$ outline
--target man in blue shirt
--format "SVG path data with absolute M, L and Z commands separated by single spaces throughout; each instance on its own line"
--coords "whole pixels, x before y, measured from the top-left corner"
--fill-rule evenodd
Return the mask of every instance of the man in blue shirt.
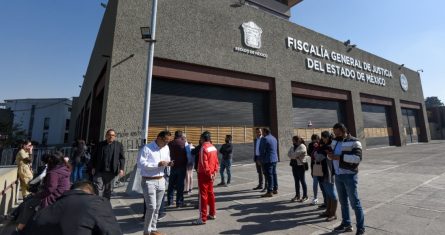
M 332 143 L 333 152 L 328 153 L 328 158 L 333 160 L 333 164 L 335 173 L 335 182 L 341 207 L 342 215 L 342 222 L 338 227 L 334 228 L 334 232 L 349 232 L 353 231 L 350 217 L 348 199 L 351 203 L 351 206 L 354 211 L 356 216 L 357 230 L 356 235 L 360 235 L 365 234 L 364 221 L 364 214 L 358 195 L 357 187 L 358 183 L 358 166 L 362 159 L 362 147 L 358 139 L 349 135 L 344 124 L 340 123 L 336 123 L 333 128 L 335 139 Z
M 271 135 L 269 128 L 263 128 L 264 137 L 261 140 L 259 148 L 260 150 L 260 159 L 268 186 L 267 188 L 267 192 L 260 197 L 272 197 L 273 195 L 278 193 L 278 186 L 276 169 L 276 165 L 278 161 L 277 147 L 277 139 Z

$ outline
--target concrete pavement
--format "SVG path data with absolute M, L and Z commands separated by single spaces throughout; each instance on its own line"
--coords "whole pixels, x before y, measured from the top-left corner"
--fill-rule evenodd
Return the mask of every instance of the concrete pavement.
M 400 148 L 396 147 L 368 150 L 364 151 L 364 159 L 359 168 L 359 194 L 365 213 L 365 222 L 367 234 L 445 234 L 445 142 L 433 142 L 425 144 L 415 144 Z M 192 226 L 191 222 L 198 217 L 198 211 L 192 207 L 179 209 L 173 208 L 167 210 L 167 217 L 158 224 L 158 230 L 170 235 L 199 234 L 308 234 L 331 234 L 331 229 L 341 222 L 341 215 L 340 208 L 337 209 L 338 220 L 328 223 L 316 215 L 321 212 L 317 207 L 310 204 L 310 200 L 304 203 L 290 202 L 291 198 L 295 195 L 294 182 L 288 161 L 282 161 L 277 166 L 280 193 L 271 198 L 260 198 L 260 193 L 251 189 L 257 185 L 255 165 L 249 164 L 232 167 L 233 183 L 228 187 L 215 187 L 217 207 L 217 219 L 213 221 L 208 221 L 206 225 Z M 125 187 L 115 189 L 116 195 L 112 200 L 114 212 L 125 234 L 142 234 L 143 222 L 140 218 L 142 211 L 142 197 L 137 195 L 129 195 L 125 193 Z M 311 178 L 308 171 L 306 175 L 309 196 L 313 195 Z M 186 197 L 187 202 L 197 202 L 196 189 L 192 195 Z M 322 200 L 321 191 L 317 197 Z M 218 178 L 215 184 L 219 182 Z

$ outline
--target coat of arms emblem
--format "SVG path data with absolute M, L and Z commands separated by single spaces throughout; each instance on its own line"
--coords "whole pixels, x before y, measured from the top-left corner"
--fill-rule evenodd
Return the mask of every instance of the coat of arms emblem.
M 261 39 L 262 29 L 252 21 L 250 21 L 246 23 L 241 24 L 244 32 L 244 44 L 247 46 L 252 48 L 257 49 L 261 48 Z

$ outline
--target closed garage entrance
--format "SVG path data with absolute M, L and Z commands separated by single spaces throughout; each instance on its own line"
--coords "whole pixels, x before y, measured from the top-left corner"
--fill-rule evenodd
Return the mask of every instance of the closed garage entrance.
M 299 83 L 292 83 L 292 91 L 293 95 L 292 100 L 292 124 L 294 129 L 293 134 L 301 136 L 304 139 L 309 141 L 312 135 L 316 134 L 320 135 L 322 131 L 326 130 L 331 131 L 334 124 L 338 122 L 345 123 L 352 135 L 355 135 L 355 127 L 351 120 L 353 120 L 353 116 L 348 116 L 351 112 L 350 94 L 345 91 L 315 86 Z
M 390 107 L 388 106 L 370 104 L 362 103 L 362 110 L 363 116 L 364 130 L 367 148 L 387 146 L 394 145 L 394 141 L 393 126 L 390 117 Z
M 252 161 L 254 131 L 256 127 L 269 126 L 269 92 L 212 85 L 179 81 L 159 78 L 154 78 L 152 85 L 152 99 L 150 113 L 149 140 L 154 139 L 158 131 L 166 129 L 172 131 L 181 130 L 186 133 L 188 141 L 197 146 L 200 134 L 206 130 L 210 131 L 212 135 L 212 142 L 218 147 L 224 143 L 225 135 L 232 135 L 234 147 L 234 162 L 247 161 Z

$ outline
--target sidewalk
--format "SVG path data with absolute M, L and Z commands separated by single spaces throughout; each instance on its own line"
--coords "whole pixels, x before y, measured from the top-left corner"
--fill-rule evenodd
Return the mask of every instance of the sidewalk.
M 392 147 L 382 149 L 368 150 L 364 152 L 364 160 L 360 166 L 359 179 L 359 194 L 365 213 L 365 222 L 367 234 L 444 234 L 445 228 L 445 172 L 445 142 L 435 142 L 411 145 L 401 148 Z M 250 164 L 233 167 L 233 183 L 228 187 L 215 187 L 217 207 L 217 219 L 213 221 L 208 221 L 206 225 L 196 226 L 191 225 L 192 220 L 197 218 L 198 212 L 194 207 L 177 209 L 167 209 L 167 217 L 158 224 L 159 230 L 169 235 L 200 234 L 308 234 L 330 234 L 331 229 L 341 222 L 340 208 L 337 209 L 338 220 L 328 223 L 317 216 L 321 211 L 310 204 L 310 200 L 304 203 L 290 202 L 291 198 L 295 195 L 294 184 L 290 166 L 285 161 L 279 163 L 277 167 L 279 184 L 279 193 L 271 198 L 260 198 L 260 192 L 251 190 L 257 183 L 255 166 Z M 142 234 L 143 222 L 140 218 L 143 208 L 141 196 L 130 196 L 125 193 L 125 187 L 116 188 L 116 195 L 112 200 L 114 212 L 125 234 Z M 306 175 L 309 196 L 312 196 L 312 180 L 308 171 Z M 192 196 L 186 196 L 187 202 L 197 203 L 196 189 Z M 319 191 L 319 202 L 323 199 Z

